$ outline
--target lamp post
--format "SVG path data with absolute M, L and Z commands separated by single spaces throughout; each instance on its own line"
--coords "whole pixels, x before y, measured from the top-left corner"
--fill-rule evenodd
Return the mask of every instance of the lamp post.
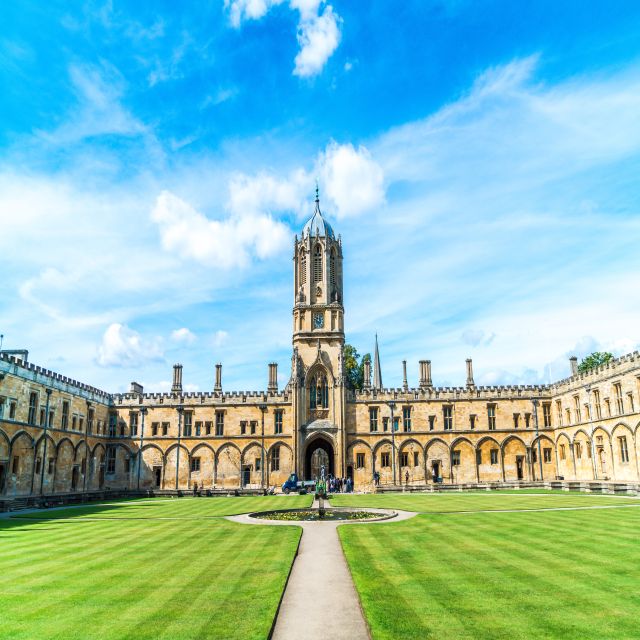
M 47 432 L 49 421 L 49 416 L 50 398 L 52 390 L 47 388 L 45 391 L 47 395 L 47 398 L 45 412 L 44 435 L 44 443 L 43 456 L 41 468 L 41 478 L 40 495 L 43 496 L 44 470 L 46 462 L 47 444 Z
M 392 469 L 393 483 L 395 487 L 396 481 L 395 446 L 395 426 L 394 417 L 395 401 L 391 401 L 388 403 L 391 413 L 391 423 L 392 445 Z
M 264 493 L 265 465 L 265 447 L 264 440 L 265 436 L 264 429 L 265 413 L 267 409 L 267 405 L 263 403 L 258 406 L 261 412 L 261 488 Z
M 89 419 L 91 408 L 91 402 L 87 400 L 86 403 L 87 409 L 87 413 L 86 420 L 84 426 L 85 430 L 84 437 L 84 451 L 85 457 L 83 479 L 83 495 L 86 491 L 86 480 L 88 472 L 89 466 L 88 443 Z
M 537 398 L 535 398 L 532 400 L 534 411 L 534 420 L 535 430 L 538 448 L 538 459 L 540 470 L 540 480 L 543 480 L 543 470 L 541 450 L 541 445 L 539 436 L 538 413 L 537 409 L 539 402 Z
M 591 385 L 587 385 L 586 390 L 588 398 L 589 412 L 589 419 L 591 430 L 590 445 L 592 462 L 593 478 L 595 480 L 597 480 L 597 464 L 595 454 L 594 431 L 594 417 L 591 399 L 591 391 L 592 393 Z
M 182 413 L 183 409 L 182 405 L 177 406 L 178 418 L 178 434 L 176 454 L 176 463 L 175 486 L 175 490 L 178 491 L 179 485 L 179 470 L 180 448 L 181 435 L 182 417 Z
M 141 425 L 140 444 L 138 453 L 137 478 L 137 490 L 140 490 L 141 469 L 142 459 L 142 451 L 144 435 L 145 416 L 147 411 L 145 407 L 140 408 L 141 420 Z

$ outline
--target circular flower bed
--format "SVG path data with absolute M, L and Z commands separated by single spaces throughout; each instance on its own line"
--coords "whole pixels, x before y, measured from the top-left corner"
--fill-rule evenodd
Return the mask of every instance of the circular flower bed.
M 285 521 L 347 521 L 360 520 L 379 519 L 384 518 L 386 514 L 382 514 L 378 512 L 358 511 L 331 509 L 325 510 L 324 517 L 320 517 L 318 509 L 303 509 L 299 510 L 293 510 L 273 511 L 251 514 L 252 517 L 261 519 Z

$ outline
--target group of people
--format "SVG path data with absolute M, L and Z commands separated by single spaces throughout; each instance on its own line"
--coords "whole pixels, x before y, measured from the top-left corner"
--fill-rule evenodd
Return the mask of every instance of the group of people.
M 347 478 L 334 477 L 330 475 L 327 481 L 327 488 L 329 493 L 349 493 L 353 491 L 353 484 L 351 478 L 347 477 Z

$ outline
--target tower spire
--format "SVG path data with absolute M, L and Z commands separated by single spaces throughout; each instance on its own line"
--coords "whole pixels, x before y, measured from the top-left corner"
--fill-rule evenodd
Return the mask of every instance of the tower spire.
M 373 379 L 373 388 L 377 390 L 382 390 L 382 378 L 378 344 L 377 333 L 375 335 L 374 364 Z

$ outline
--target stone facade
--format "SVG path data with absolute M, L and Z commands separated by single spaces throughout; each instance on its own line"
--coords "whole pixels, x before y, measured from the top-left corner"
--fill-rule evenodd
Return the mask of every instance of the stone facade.
M 343 366 L 344 328 L 342 242 L 323 218 L 316 197 L 316 210 L 293 245 L 293 347 L 290 378 L 284 389 L 278 389 L 276 363 L 269 363 L 266 392 L 223 392 L 221 365 L 216 365 L 213 391 L 200 393 L 183 392 L 182 365 L 175 365 L 171 393 L 147 393 L 135 382 L 127 394 L 110 394 L 27 363 L 27 359 L 0 353 L 0 496 L 24 496 L 110 488 L 190 490 L 196 485 L 203 489 L 279 486 L 292 471 L 311 478 L 321 458 L 332 474 L 352 477 L 357 489 L 371 489 L 374 472 L 379 472 L 381 484 L 477 483 L 552 480 L 639 481 L 640 353 L 634 352 L 586 374 L 578 374 L 576 359 L 571 359 L 571 377 L 546 386 L 475 386 L 471 360 L 467 360 L 465 386 L 440 388 L 432 386 L 430 361 L 419 361 L 419 386 L 409 388 L 406 371 L 402 389 L 383 388 L 377 350 L 372 385 L 370 364 L 366 367 L 364 389 L 350 389 Z

